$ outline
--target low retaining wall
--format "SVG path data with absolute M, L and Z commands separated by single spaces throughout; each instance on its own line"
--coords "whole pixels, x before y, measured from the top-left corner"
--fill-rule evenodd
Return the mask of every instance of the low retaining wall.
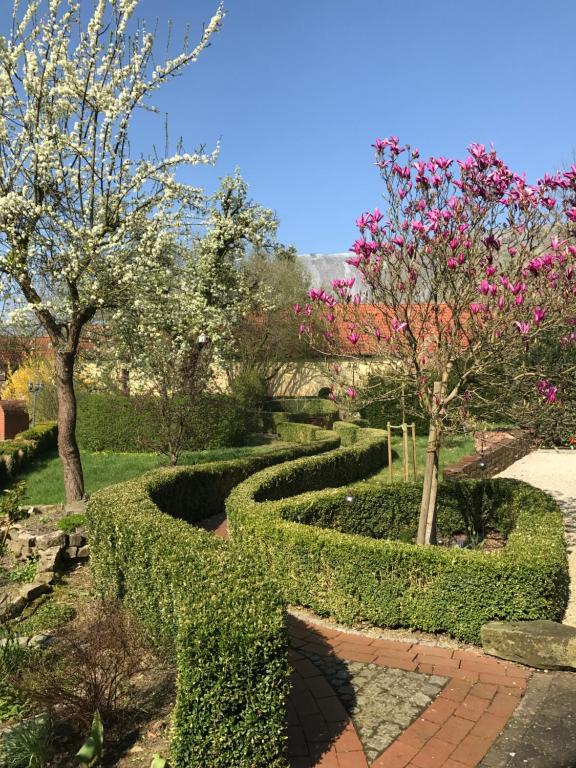
M 518 429 L 505 430 L 476 433 L 474 437 L 477 450 L 484 448 L 483 455 L 479 453 L 464 457 L 452 465 L 444 469 L 443 474 L 444 480 L 451 480 L 471 478 L 479 479 L 492 477 L 504 470 L 513 463 L 529 453 L 533 446 L 533 439 L 531 433 Z

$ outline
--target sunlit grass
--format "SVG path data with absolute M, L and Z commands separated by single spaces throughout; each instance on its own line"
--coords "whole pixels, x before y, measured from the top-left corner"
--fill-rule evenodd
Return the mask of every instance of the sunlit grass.
M 101 488 L 128 480 L 156 468 L 169 465 L 166 456 L 150 453 L 120 453 L 83 451 L 81 455 L 85 481 L 86 493 L 90 494 Z M 17 478 L 26 482 L 25 504 L 56 504 L 64 501 L 64 489 L 61 463 L 57 455 L 52 454 L 41 458 L 32 463 L 26 472 Z M 225 448 L 183 453 L 179 461 L 179 465 L 190 465 L 212 461 L 233 459 L 276 450 L 286 444 L 277 441 L 271 443 L 231 448 Z

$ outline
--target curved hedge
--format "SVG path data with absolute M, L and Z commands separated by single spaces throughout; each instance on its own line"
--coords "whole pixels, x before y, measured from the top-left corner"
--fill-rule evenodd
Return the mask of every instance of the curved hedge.
M 283 422 L 309 423 L 329 429 L 339 417 L 338 407 L 331 401 L 323 398 L 307 397 L 284 398 L 279 397 L 267 401 L 261 415 L 264 430 L 276 431 L 276 427 Z
M 58 430 L 56 422 L 47 422 L 38 424 L 16 435 L 14 439 L 0 442 L 0 487 L 4 487 L 24 466 L 35 458 L 57 447 Z
M 440 487 L 440 528 L 448 531 L 483 524 L 510 532 L 507 545 L 497 553 L 442 547 L 421 547 L 405 542 L 373 537 L 386 535 L 386 525 L 394 535 L 410 537 L 417 526 L 420 492 L 418 486 L 363 484 L 321 490 L 318 466 L 333 459 L 331 454 L 306 461 L 299 460 L 260 472 L 237 487 L 226 502 L 232 535 L 264 554 L 274 577 L 282 584 L 284 599 L 345 623 L 365 621 L 377 626 L 402 627 L 448 633 L 464 641 L 479 642 L 480 626 L 490 620 L 562 619 L 568 592 L 568 572 L 561 511 L 548 494 L 516 481 L 469 481 Z M 345 473 L 334 473 L 327 485 L 342 486 L 352 481 Z M 333 454 L 361 449 L 361 442 Z M 465 517 L 458 512 L 465 507 Z
M 234 485 L 266 465 L 337 448 L 338 436 L 324 434 L 325 439 L 243 459 L 187 467 L 156 470 L 134 480 L 98 491 L 89 501 L 87 511 L 93 572 L 100 591 L 109 598 L 118 599 L 141 620 L 153 643 L 175 658 L 178 676 L 172 749 L 175 768 L 279 768 L 284 765 L 285 701 L 288 684 L 283 604 L 279 589 L 269 577 L 268 565 L 257 552 L 246 553 L 234 544 L 186 524 L 223 510 L 225 497 Z

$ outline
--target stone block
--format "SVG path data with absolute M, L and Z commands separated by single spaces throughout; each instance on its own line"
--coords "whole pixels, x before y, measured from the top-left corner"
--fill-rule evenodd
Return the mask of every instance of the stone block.
M 52 572 L 56 570 L 59 564 L 61 555 L 61 547 L 51 547 L 51 548 L 43 550 L 41 552 L 37 567 L 37 573 Z
M 75 547 L 69 547 L 64 550 L 63 551 L 64 556 L 69 559 L 76 559 L 78 554 L 78 547 L 74 546 Z
M 68 547 L 81 547 L 86 543 L 85 538 L 82 534 L 78 533 L 73 533 L 68 535 Z
M 90 554 L 90 549 L 89 545 L 86 545 L 78 549 L 77 557 L 81 559 L 84 559 L 89 558 Z
M 54 531 L 49 533 L 38 536 L 36 540 L 36 546 L 38 550 L 44 550 L 55 547 L 64 547 L 66 544 L 66 534 L 62 531 Z
M 7 547 L 8 549 L 14 557 L 18 558 L 22 555 L 23 544 L 16 539 L 7 539 Z
M 65 511 L 67 515 L 76 514 L 83 514 L 86 509 L 86 501 L 76 501 L 74 502 L 70 502 L 65 505 Z
M 41 581 L 25 585 L 21 589 L 19 595 L 22 598 L 27 602 L 30 602 L 43 594 L 46 594 L 52 592 L 52 586 Z
M 21 543 L 23 548 L 34 548 L 36 540 L 34 536 L 27 532 L 23 530 L 18 536 L 16 540 Z
M 540 669 L 576 669 L 576 628 L 551 621 L 539 620 L 540 621 L 506 622 L 491 622 L 483 626 L 481 630 L 482 645 L 485 653 Z

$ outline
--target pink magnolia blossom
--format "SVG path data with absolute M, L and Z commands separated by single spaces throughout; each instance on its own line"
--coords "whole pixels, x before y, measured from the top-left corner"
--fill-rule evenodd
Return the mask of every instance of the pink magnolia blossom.
M 359 334 L 358 334 L 353 330 L 351 330 L 346 337 L 348 340 L 352 345 L 356 345 L 360 338 Z
M 353 387 L 347 387 L 346 392 L 347 396 L 352 399 L 356 399 L 357 395 L 357 390 Z
M 529 333 L 530 329 L 530 324 L 526 322 L 515 321 L 514 324 L 517 329 L 521 335 L 526 335 Z
M 546 314 L 546 310 L 542 308 L 538 307 L 535 307 L 533 311 L 534 319 L 535 324 L 538 324 L 545 318 Z
M 391 326 L 393 331 L 398 332 L 402 331 L 403 330 L 407 327 L 407 322 L 401 322 L 395 317 L 393 317 L 391 321 Z

